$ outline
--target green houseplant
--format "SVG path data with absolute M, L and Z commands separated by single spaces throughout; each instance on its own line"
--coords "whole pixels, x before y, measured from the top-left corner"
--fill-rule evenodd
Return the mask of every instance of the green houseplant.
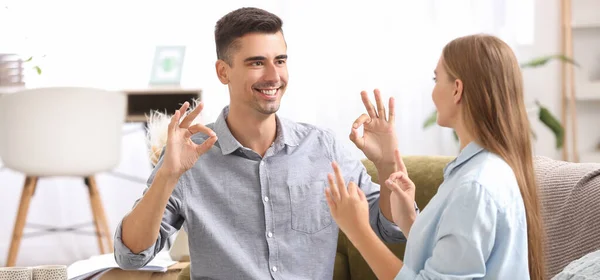
M 551 130 L 555 137 L 556 141 L 556 148 L 558 149 L 562 148 L 564 139 L 564 129 L 559 120 L 545 107 L 539 101 L 535 100 L 533 107 L 528 109 L 528 111 L 537 110 L 537 116 L 538 120 Z M 558 60 L 566 63 L 570 63 L 579 66 L 574 60 L 561 54 L 557 54 L 553 55 L 548 55 L 532 59 L 520 65 L 522 69 L 542 67 L 552 60 Z M 432 126 L 437 122 L 437 112 L 435 109 L 426 119 L 423 125 L 424 130 L 425 129 Z M 532 131 L 533 138 L 536 138 L 536 134 Z M 459 139 L 458 138 L 455 132 L 454 135 L 455 139 Z
M 42 70 L 40 66 L 39 65 L 36 65 L 32 66 L 32 70 L 33 68 L 39 76 L 40 75 L 42 74 Z M 28 63 L 32 62 L 33 58 L 33 56 L 30 56 L 28 59 L 23 61 L 24 63 Z

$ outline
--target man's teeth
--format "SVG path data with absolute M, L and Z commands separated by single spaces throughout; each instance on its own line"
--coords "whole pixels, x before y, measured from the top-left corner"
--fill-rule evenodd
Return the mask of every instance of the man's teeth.
M 277 91 L 277 89 L 271 89 L 269 90 L 258 90 L 262 93 L 266 95 L 275 95 Z

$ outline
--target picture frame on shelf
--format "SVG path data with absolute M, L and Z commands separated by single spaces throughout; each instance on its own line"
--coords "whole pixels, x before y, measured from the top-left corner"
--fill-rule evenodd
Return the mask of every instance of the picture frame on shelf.
M 155 50 L 153 63 L 150 77 L 149 86 L 155 86 L 157 85 L 162 86 L 167 85 L 176 86 L 180 85 L 186 48 L 185 46 L 157 46 Z

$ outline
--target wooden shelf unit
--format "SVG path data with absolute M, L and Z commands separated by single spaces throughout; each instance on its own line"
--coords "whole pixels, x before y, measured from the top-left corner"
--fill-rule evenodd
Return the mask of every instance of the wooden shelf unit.
M 600 17 L 598 13 L 600 9 L 600 0 L 561 0 L 561 34 L 562 40 L 561 49 L 563 54 L 575 60 L 581 66 L 577 67 L 569 63 L 562 62 L 561 122 L 565 130 L 565 138 L 562 154 L 563 160 L 576 162 L 587 161 L 600 162 L 600 152 L 598 148 L 600 144 Z
M 151 111 L 158 111 L 171 114 L 177 109 L 186 101 L 187 101 L 193 104 L 194 100 L 201 101 L 202 99 L 202 89 L 164 88 L 148 88 L 146 89 L 126 89 L 121 91 L 127 94 L 127 122 L 145 122 L 147 115 L 149 115 Z

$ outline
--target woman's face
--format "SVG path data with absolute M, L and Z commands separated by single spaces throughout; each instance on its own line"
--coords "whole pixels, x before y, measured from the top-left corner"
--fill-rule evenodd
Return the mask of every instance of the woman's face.
M 432 94 L 432 98 L 437 110 L 437 124 L 444 127 L 454 128 L 459 112 L 459 108 L 460 94 L 458 94 L 459 86 L 462 94 L 462 83 L 458 80 L 451 79 L 445 68 L 443 58 L 441 56 L 434 72 L 434 77 L 435 85 Z

